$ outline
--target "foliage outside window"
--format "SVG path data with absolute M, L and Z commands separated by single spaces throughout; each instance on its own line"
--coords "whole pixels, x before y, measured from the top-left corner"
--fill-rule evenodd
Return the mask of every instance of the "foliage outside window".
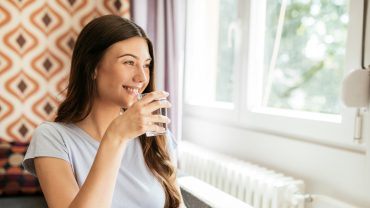
M 333 114 L 339 114 L 341 109 L 340 92 L 341 83 L 345 71 L 344 67 L 348 20 L 349 4 L 349 0 L 267 0 L 266 7 L 266 23 L 264 47 L 264 68 L 265 72 L 264 81 L 264 93 L 262 105 L 267 107 Z M 282 26 L 280 35 L 279 33 L 278 26 Z

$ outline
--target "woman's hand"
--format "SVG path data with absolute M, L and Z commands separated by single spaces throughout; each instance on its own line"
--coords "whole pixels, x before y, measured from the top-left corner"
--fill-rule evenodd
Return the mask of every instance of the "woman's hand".
M 115 119 L 112 122 L 108 127 L 104 137 L 107 135 L 110 137 L 117 138 L 121 140 L 125 140 L 129 139 L 134 138 L 148 131 L 152 131 L 160 133 L 166 132 L 164 128 L 157 125 L 154 123 L 169 123 L 170 121 L 168 117 L 160 115 L 153 115 L 152 112 L 161 108 L 170 108 L 171 104 L 167 100 L 162 101 L 168 97 L 168 93 L 161 91 L 156 91 L 149 93 L 140 100 L 136 102 L 124 112 Z

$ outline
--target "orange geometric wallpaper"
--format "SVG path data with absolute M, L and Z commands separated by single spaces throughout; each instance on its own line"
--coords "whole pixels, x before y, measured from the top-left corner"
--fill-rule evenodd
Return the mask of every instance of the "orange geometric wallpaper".
M 46 120 L 53 120 L 58 105 L 65 95 L 62 91 L 67 85 L 67 80 L 73 47 L 78 34 L 82 27 L 95 17 L 106 14 L 116 14 L 129 18 L 129 0 L 0 0 L 0 138 L 8 141 L 29 142 L 31 138 L 33 130 L 37 125 Z

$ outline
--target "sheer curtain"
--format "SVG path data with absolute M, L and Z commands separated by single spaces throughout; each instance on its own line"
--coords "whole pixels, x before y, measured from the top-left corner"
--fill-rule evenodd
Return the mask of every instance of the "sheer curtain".
M 159 90 L 164 90 L 170 93 L 169 99 L 172 104 L 172 107 L 169 111 L 169 115 L 171 119 L 170 129 L 177 140 L 181 139 L 182 100 L 182 96 L 184 55 L 184 45 L 185 15 L 186 1 L 182 0 L 131 0 L 130 4 L 131 18 L 146 31 L 148 35 L 153 42 L 154 46 L 156 62 L 156 84 Z

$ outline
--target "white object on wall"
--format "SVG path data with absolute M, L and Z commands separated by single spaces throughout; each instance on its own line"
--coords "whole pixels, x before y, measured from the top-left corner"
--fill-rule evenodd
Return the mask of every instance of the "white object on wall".
M 363 113 L 361 109 L 365 109 L 369 106 L 370 83 L 370 68 L 366 69 L 359 69 L 351 71 L 344 79 L 342 85 L 342 99 L 344 103 L 347 107 L 352 107 L 357 108 L 356 113 L 356 117 L 354 127 L 355 129 L 353 138 L 355 143 L 362 143 L 362 123 Z
M 367 107 L 369 103 L 370 85 L 370 69 L 358 69 L 352 71 L 347 75 L 343 81 L 342 90 L 342 99 L 345 105 L 349 107 L 353 107 L 358 108 Z

